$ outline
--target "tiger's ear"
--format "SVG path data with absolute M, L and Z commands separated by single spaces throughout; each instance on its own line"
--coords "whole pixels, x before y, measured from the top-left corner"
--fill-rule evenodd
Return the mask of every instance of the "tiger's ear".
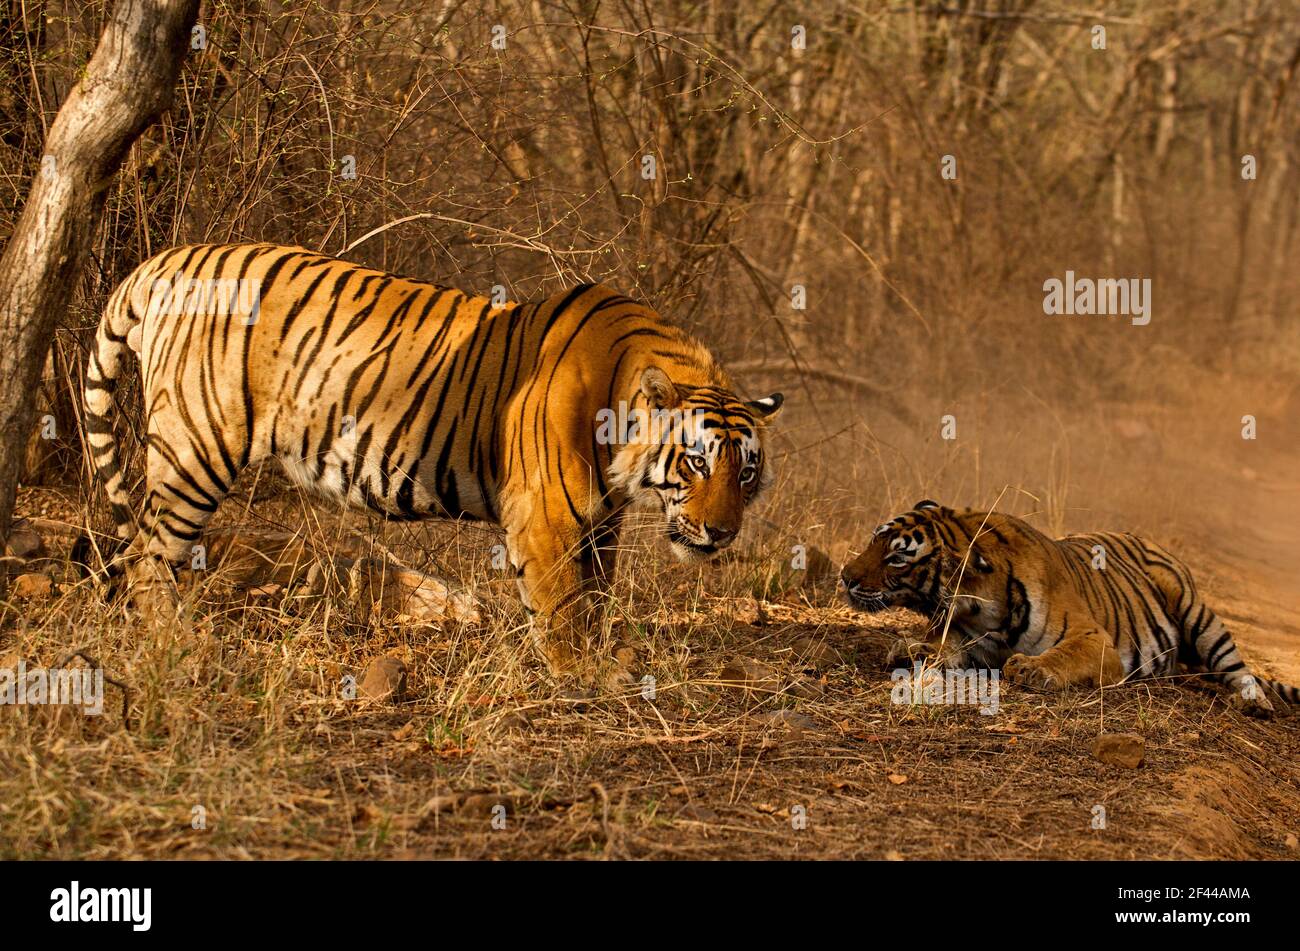
M 929 499 L 923 499 L 914 505 L 914 510 L 935 509 L 943 508 L 939 503 Z
M 964 562 L 968 574 L 972 573 L 987 574 L 994 572 L 994 566 L 990 563 L 981 550 L 980 545 L 976 543 L 967 547 L 950 547 L 941 545 L 941 557 L 946 570 L 952 572 L 959 571 Z
M 676 407 L 680 402 L 680 396 L 677 389 L 664 372 L 658 368 L 652 366 L 643 371 L 640 381 L 641 391 L 653 409 L 666 410 Z
M 784 395 L 778 392 L 764 398 L 747 402 L 746 406 L 757 418 L 770 419 L 778 414 L 784 402 Z

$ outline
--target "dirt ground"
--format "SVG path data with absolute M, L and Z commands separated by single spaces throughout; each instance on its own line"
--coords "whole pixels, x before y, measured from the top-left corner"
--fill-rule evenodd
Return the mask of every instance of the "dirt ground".
M 992 716 L 976 708 L 895 704 L 883 660 L 891 641 L 920 620 L 903 612 L 865 618 L 838 603 L 832 577 L 771 567 L 791 539 L 782 528 L 770 542 L 715 568 L 678 567 L 644 531 L 632 543 L 617 588 L 624 632 L 656 679 L 653 700 L 639 687 L 583 705 L 555 698 L 523 633 L 523 622 L 505 579 L 474 581 L 489 610 L 481 623 L 426 626 L 372 622 L 331 597 L 266 600 L 217 586 L 204 591 L 189 623 L 160 630 L 143 626 L 83 584 L 64 583 L 54 600 L 28 603 L 0 636 L 0 654 L 51 665 L 76 643 L 131 688 L 131 728 L 124 731 L 112 686 L 106 715 L 84 719 L 10 708 L 0 711 L 0 852 L 4 857 L 767 858 L 1300 858 L 1300 719 L 1251 720 L 1230 709 L 1215 689 L 1184 679 L 1049 696 L 1007 686 Z M 1300 683 L 1300 613 L 1288 555 L 1299 550 L 1300 492 L 1287 440 L 1274 439 L 1244 476 L 1239 461 L 1203 466 L 1195 478 L 1224 492 L 1229 480 L 1255 497 L 1166 527 L 1254 665 L 1273 676 Z M 384 541 L 420 566 L 459 580 L 473 577 L 494 537 L 487 530 L 444 527 L 388 530 Z M 366 520 L 323 514 L 298 497 L 269 491 L 228 504 L 223 520 L 253 519 L 323 536 Z M 403 659 L 409 679 L 399 702 L 347 700 L 339 685 L 381 654 Z M 1137 770 L 1102 764 L 1089 751 L 1101 732 L 1139 733 L 1146 760 Z M 60 489 L 28 489 L 20 501 L 20 514 L 76 522 L 78 500 Z M 1201 442 L 1170 440 L 1165 451 L 1186 462 Z M 836 562 L 851 548 L 848 534 L 832 553 Z

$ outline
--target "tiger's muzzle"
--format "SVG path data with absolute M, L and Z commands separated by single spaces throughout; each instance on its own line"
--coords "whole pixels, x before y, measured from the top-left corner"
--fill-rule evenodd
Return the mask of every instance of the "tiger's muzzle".
M 839 582 L 839 589 L 846 602 L 851 606 L 859 610 L 867 612 L 874 612 L 882 610 L 890 606 L 891 602 L 891 593 L 883 590 L 871 590 L 841 575 Z
M 679 522 L 668 526 L 667 532 L 668 538 L 676 554 L 684 560 L 705 560 L 713 558 L 724 549 L 730 546 L 739 533 L 737 529 L 707 526 L 701 531 L 697 529 L 687 533 Z

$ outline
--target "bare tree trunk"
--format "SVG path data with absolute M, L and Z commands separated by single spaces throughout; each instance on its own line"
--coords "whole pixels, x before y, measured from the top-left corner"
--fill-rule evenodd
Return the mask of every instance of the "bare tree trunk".
M 0 545 L 7 537 L 32 418 L 33 400 L 58 317 L 69 305 L 102 212 L 112 179 L 134 140 L 170 103 L 199 5 L 198 0 L 118 0 L 83 79 L 68 97 L 50 129 L 42 161 L 32 183 L 28 201 L 0 261 Z

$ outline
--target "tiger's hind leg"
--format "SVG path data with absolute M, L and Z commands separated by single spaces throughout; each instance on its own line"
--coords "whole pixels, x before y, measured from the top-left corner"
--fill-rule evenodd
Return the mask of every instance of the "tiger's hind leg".
M 1046 690 L 1062 690 L 1072 686 L 1109 686 L 1124 680 L 1124 663 L 1107 633 L 1097 628 L 1073 630 L 1057 644 L 1041 654 L 1035 655 L 1015 654 L 1004 663 L 1003 674 L 1009 681 Z
M 1240 656 L 1230 632 L 1201 597 L 1189 568 L 1180 560 L 1163 548 L 1149 541 L 1143 541 L 1148 572 L 1164 600 L 1166 613 L 1180 629 L 1178 660 L 1191 668 L 1202 668 L 1207 676 L 1225 685 L 1229 693 L 1229 703 L 1248 716 L 1271 717 L 1275 709 L 1267 695 L 1271 689 L 1284 702 L 1289 701 L 1288 692 L 1295 689 L 1254 676 Z
M 1267 681 L 1256 678 L 1242 659 L 1230 633 L 1220 619 L 1202 603 L 1197 610 L 1190 611 L 1183 635 L 1187 659 L 1203 667 L 1208 677 L 1223 683 L 1228 692 L 1228 702 L 1245 715 L 1263 718 L 1271 717 L 1276 710 L 1268 697 Z
M 203 458 L 189 445 L 181 451 L 151 436 L 147 454 L 146 473 L 147 491 L 140 528 L 127 553 L 126 579 L 129 597 L 144 614 L 163 618 L 174 616 L 178 598 L 174 570 L 184 564 L 194 564 L 202 532 L 231 486 L 217 473 L 220 465 Z

